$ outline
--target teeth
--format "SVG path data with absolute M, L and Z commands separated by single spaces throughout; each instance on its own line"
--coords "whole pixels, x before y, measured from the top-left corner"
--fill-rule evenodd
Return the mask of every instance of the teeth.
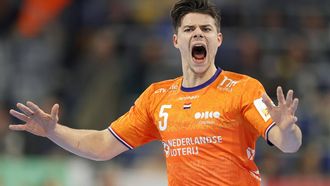
M 194 47 L 204 47 L 204 45 L 200 44 L 196 44 L 198 45 L 194 45 Z

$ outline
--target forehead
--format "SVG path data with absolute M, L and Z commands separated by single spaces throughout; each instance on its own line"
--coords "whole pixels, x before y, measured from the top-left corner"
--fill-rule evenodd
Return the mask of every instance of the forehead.
M 211 25 L 216 26 L 215 23 L 215 19 L 211 16 L 207 14 L 197 13 L 189 13 L 184 16 L 183 17 L 181 21 L 181 27 L 189 25 L 207 25 L 207 24 Z

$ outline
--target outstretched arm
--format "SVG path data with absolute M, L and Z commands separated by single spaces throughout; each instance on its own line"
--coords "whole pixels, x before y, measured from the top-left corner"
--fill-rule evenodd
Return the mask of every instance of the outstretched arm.
M 26 124 L 18 124 L 10 125 L 9 128 L 16 131 L 26 131 L 38 136 L 46 137 L 58 145 L 67 150 L 79 156 L 90 159 L 99 161 L 103 160 L 107 160 L 112 158 L 128 149 L 115 138 L 107 129 L 99 131 L 95 130 L 87 130 L 73 129 L 62 125 L 58 123 L 59 117 L 58 119 L 59 105 L 55 104 L 52 108 L 50 114 L 46 113 L 38 107 L 38 106 L 31 102 L 27 102 L 26 105 L 19 103 L 18 102 L 17 106 L 20 112 L 14 110 L 10 110 L 10 114 L 20 120 L 24 121 Z
M 264 94 L 262 98 L 267 107 L 268 110 L 273 120 L 277 124 L 268 132 L 268 140 L 284 152 L 290 153 L 295 152 L 299 149 L 302 143 L 302 134 L 299 128 L 296 123 L 298 119 L 295 115 L 297 109 L 298 103 L 298 98 L 293 99 L 293 91 L 289 90 L 285 99 L 284 95 L 281 87 L 277 87 L 277 92 L 278 106 L 274 105 L 273 103 L 267 94 Z

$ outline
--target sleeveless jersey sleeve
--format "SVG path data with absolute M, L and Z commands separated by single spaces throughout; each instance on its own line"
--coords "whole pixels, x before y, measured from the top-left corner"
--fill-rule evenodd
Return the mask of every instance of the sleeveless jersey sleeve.
M 275 125 L 272 120 L 265 105 L 262 100 L 262 94 L 266 92 L 264 88 L 260 82 L 252 78 L 249 78 L 246 83 L 244 88 L 245 90 L 242 96 L 242 109 L 243 115 L 245 119 L 258 133 L 258 134 L 262 136 L 268 141 L 268 138 L 267 140 L 269 130 Z
M 151 95 L 153 93 L 153 89 L 150 87 L 144 91 L 140 97 L 136 100 L 134 104 L 127 113 L 122 116 L 112 123 L 111 124 L 108 129 L 117 139 L 130 149 L 132 149 L 147 143 L 154 140 L 159 139 L 159 133 L 154 123 L 152 118 L 152 114 L 150 113 Z

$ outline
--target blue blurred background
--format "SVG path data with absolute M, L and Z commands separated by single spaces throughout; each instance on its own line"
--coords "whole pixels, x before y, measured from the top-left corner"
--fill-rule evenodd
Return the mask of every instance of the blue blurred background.
M 25 133 L 8 131 L 8 124 L 18 122 L 9 116 L 8 110 L 15 107 L 16 102 L 34 101 L 48 112 L 54 103 L 60 103 L 60 122 L 74 128 L 104 129 L 114 120 L 127 111 L 139 94 L 152 82 L 181 76 L 181 65 L 179 52 L 172 45 L 172 31 L 169 12 L 174 0 L 78 0 L 0 0 L 0 186 L 77 186 L 167 185 L 165 164 L 160 143 L 156 142 L 121 155 L 110 161 L 104 162 L 93 162 L 71 155 L 58 147 L 48 140 Z M 297 154 L 284 154 L 275 148 L 267 145 L 262 139 L 258 142 L 256 160 L 262 174 L 264 186 L 281 185 L 279 186 L 310 185 L 317 186 L 330 185 L 330 9 L 330 1 L 322 0 L 293 0 L 289 1 L 251 0 L 242 1 L 222 0 L 214 2 L 220 8 L 222 17 L 221 30 L 224 36 L 224 41 L 218 53 L 216 61 L 217 65 L 226 70 L 247 74 L 261 81 L 269 94 L 275 100 L 275 90 L 277 85 L 281 85 L 285 90 L 294 89 L 296 96 L 300 98 L 300 104 L 298 109 L 299 123 L 303 133 L 303 145 Z

